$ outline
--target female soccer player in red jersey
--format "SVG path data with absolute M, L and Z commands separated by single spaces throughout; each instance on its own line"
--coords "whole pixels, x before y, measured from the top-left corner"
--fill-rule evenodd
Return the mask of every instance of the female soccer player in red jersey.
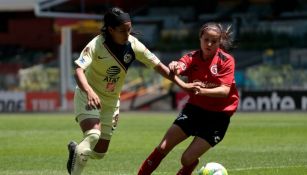
M 189 93 L 190 98 L 185 106 L 166 133 L 164 137 L 160 143 L 147 158 L 143 163 L 139 170 L 138 175 L 149 175 L 156 169 L 164 157 L 178 144 L 186 139 L 190 136 L 194 136 L 194 138 L 182 155 L 181 160 L 182 167 L 177 173 L 177 175 L 190 175 L 198 164 L 199 158 L 211 148 L 220 142 L 223 138 L 230 122 L 230 118 L 237 109 L 239 99 L 237 90 L 235 84 L 234 76 L 235 64 L 234 58 L 225 51 L 232 45 L 230 27 L 224 29 L 220 24 L 214 23 L 207 23 L 201 27 L 199 34 L 200 44 L 200 49 L 187 54 L 177 61 L 173 61 L 169 65 L 170 70 L 179 75 L 187 76 L 189 84 L 197 84 L 192 93 Z

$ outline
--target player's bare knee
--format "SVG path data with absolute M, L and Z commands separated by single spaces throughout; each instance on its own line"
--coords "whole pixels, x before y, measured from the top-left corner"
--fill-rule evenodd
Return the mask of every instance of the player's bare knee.
M 171 151 L 173 147 L 169 147 L 171 146 L 169 145 L 165 142 L 163 142 L 158 146 L 157 147 L 158 151 L 163 154 L 166 155 Z

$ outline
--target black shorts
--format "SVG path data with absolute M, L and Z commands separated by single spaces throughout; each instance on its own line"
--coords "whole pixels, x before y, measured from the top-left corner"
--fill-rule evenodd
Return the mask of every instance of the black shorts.
M 182 111 L 180 112 L 178 116 L 174 122 L 174 124 L 178 125 L 188 136 L 197 136 L 207 141 L 212 147 L 219 143 L 223 138 L 229 125 L 230 119 L 230 115 L 224 112 L 208 111 L 201 108 L 197 106 L 190 104 L 186 104 L 186 105 Z

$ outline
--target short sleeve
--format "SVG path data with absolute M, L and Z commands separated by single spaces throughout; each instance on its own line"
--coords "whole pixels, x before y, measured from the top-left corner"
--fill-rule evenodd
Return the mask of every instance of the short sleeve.
M 85 69 L 91 64 L 93 57 L 94 59 L 94 53 L 93 51 L 94 49 L 90 42 L 82 51 L 78 59 L 75 60 L 74 63 L 83 69 Z
M 234 60 L 233 58 L 229 58 L 221 67 L 219 73 L 218 78 L 222 85 L 223 84 L 229 86 L 233 83 L 234 79 L 234 73 L 235 65 Z
M 179 74 L 185 76 L 186 76 L 188 72 L 188 68 L 191 62 L 191 58 L 190 54 L 186 54 L 188 55 L 185 55 L 178 60 L 179 70 Z
M 135 52 L 136 58 L 136 59 L 144 64 L 148 67 L 152 68 L 156 66 L 156 65 L 160 63 L 160 60 L 157 58 L 155 54 L 154 54 L 145 47 L 142 43 L 132 36 L 131 35 L 131 40 L 133 51 Z

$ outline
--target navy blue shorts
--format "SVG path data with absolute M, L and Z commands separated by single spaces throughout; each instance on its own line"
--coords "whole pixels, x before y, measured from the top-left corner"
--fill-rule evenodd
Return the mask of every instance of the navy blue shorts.
M 178 125 L 188 136 L 197 136 L 207 141 L 212 147 L 219 143 L 219 142 L 223 139 L 229 125 L 230 119 L 230 115 L 224 112 L 208 111 L 201 108 L 197 106 L 190 104 L 186 104 L 186 105 L 183 110 L 179 113 L 178 117 L 175 119 L 174 124 Z

